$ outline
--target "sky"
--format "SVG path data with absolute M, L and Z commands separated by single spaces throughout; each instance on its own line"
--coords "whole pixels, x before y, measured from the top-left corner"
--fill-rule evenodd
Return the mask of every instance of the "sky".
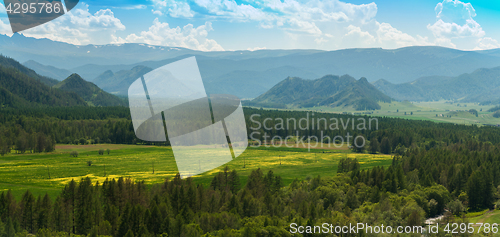
M 500 1 L 474 0 L 469 1 L 451 0 L 407 0 L 401 1 L 377 0 L 373 1 L 355 0 L 312 0 L 308 1 L 298 0 L 190 0 L 186 1 L 172 0 L 80 0 L 78 6 L 68 13 L 50 22 L 22 32 L 26 37 L 45 38 L 77 45 L 138 43 L 185 48 L 206 51 L 278 49 L 308 49 L 335 50 L 349 48 L 377 48 L 392 49 L 410 46 L 436 45 L 463 50 L 480 50 L 500 47 Z M 0 34 L 12 35 L 3 0 L 0 0 Z

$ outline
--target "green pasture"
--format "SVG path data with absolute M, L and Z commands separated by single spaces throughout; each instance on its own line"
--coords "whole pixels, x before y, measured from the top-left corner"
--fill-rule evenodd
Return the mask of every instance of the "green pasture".
M 492 224 L 497 223 L 495 224 L 500 224 L 500 210 L 496 210 L 492 211 L 488 211 L 484 212 L 485 213 L 481 215 L 476 217 L 470 218 L 470 223 L 488 223 Z
M 0 191 L 12 190 L 17 199 L 28 189 L 36 195 L 42 195 L 46 193 L 53 197 L 58 194 L 65 185 L 73 179 L 77 181 L 85 177 L 89 177 L 95 182 L 102 182 L 107 178 L 128 177 L 137 181 L 143 181 L 149 185 L 162 182 L 166 179 L 171 178 L 178 172 L 172 150 L 168 147 L 129 145 L 58 145 L 55 152 L 36 154 L 10 154 L 0 158 Z M 390 165 L 392 160 L 391 156 L 385 155 L 358 154 L 345 150 L 328 150 L 314 149 L 292 148 L 248 148 L 242 155 L 223 166 L 193 177 L 195 182 L 208 186 L 216 173 L 223 170 L 226 165 L 231 169 L 236 169 L 241 178 L 241 183 L 245 183 L 247 178 L 251 171 L 260 167 L 265 173 L 272 169 L 275 174 L 282 176 L 285 185 L 296 179 L 304 179 L 319 176 L 332 176 L 336 173 L 338 160 L 346 157 L 358 159 L 363 169 L 378 166 L 385 166 Z M 98 155 L 99 149 L 110 150 L 110 154 Z M 70 157 L 71 151 L 78 151 L 78 157 Z M 91 161 L 92 165 L 87 164 Z
M 477 103 L 455 103 L 447 101 L 421 102 L 412 102 L 406 101 L 400 102 L 394 101 L 390 103 L 386 103 L 380 102 L 381 109 L 374 111 L 357 111 L 351 107 L 337 107 L 333 108 L 327 107 L 301 108 L 296 110 L 305 110 L 326 112 L 335 113 L 343 113 L 384 117 L 401 118 L 413 120 L 428 120 L 436 122 L 444 122 L 448 123 L 472 125 L 473 124 L 480 126 L 484 124 L 500 124 L 500 118 L 494 118 L 492 113 L 487 111 L 495 106 L 491 105 L 480 105 Z M 475 116 L 467 111 L 474 109 L 478 111 L 478 117 Z

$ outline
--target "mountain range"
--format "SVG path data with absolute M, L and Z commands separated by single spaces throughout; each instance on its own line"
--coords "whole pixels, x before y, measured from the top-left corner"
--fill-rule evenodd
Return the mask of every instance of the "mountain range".
M 374 86 L 382 92 L 391 97 L 398 100 L 420 101 L 449 100 L 469 102 L 495 103 L 500 100 L 500 67 L 496 67 L 490 69 L 484 68 L 475 70 L 471 73 L 466 73 L 455 77 L 433 76 L 420 78 L 411 82 L 399 84 L 394 84 L 382 79 L 375 82 Z
M 125 99 L 121 99 L 102 90 L 92 83 L 84 80 L 76 74 L 73 74 L 66 79 L 60 82 L 51 78 L 41 76 L 34 71 L 22 65 L 13 59 L 2 56 L 0 56 L 0 108 L 9 107 L 14 108 L 40 106 L 122 106 L 126 105 Z
M 129 70 L 121 70 L 115 73 L 110 70 L 106 71 L 93 80 L 95 84 L 104 90 L 114 94 L 122 95 L 127 96 L 129 86 L 137 79 L 151 71 L 153 69 L 143 66 L 136 66 Z
M 23 64 L 23 65 L 35 71 L 39 74 L 46 77 L 55 79 L 61 81 L 68 77 L 73 73 L 69 71 L 64 69 L 60 69 L 53 66 L 44 65 L 32 60 L 30 60 L 24 63 Z
M 0 52 L 24 62 L 31 60 L 42 63 L 46 66 L 42 71 L 56 70 L 52 75 L 58 75 L 62 69 L 78 74 L 86 80 L 101 84 L 95 79 L 109 70 L 115 74 L 123 70 L 127 71 L 139 66 L 155 69 L 169 63 L 195 55 L 208 93 L 229 93 L 244 98 L 256 98 L 284 78 L 291 77 L 298 77 L 310 79 L 317 78 L 322 75 L 350 75 L 356 78 L 366 77 L 371 82 L 382 79 L 394 84 L 400 84 L 426 77 L 457 77 L 465 73 L 470 73 L 480 68 L 492 68 L 500 66 L 500 49 L 477 51 L 464 51 L 441 47 L 429 46 L 409 47 L 389 50 L 376 48 L 358 49 L 347 49 L 331 51 L 309 50 L 272 50 L 205 52 L 181 48 L 140 44 L 104 45 L 92 45 L 80 46 L 43 39 L 36 39 L 15 34 L 11 37 L 0 35 Z M 108 92 L 117 93 L 116 88 L 104 89 Z M 48 71 L 42 75 L 51 75 Z
M 270 107 L 281 105 L 285 105 L 288 107 L 304 107 L 308 108 L 317 106 L 338 107 L 352 107 L 358 110 L 372 110 L 381 109 L 377 102 L 391 102 L 392 99 L 378 90 L 364 78 L 357 80 L 348 75 L 340 76 L 327 75 L 319 79 L 313 80 L 306 80 L 295 77 L 289 77 L 276 85 L 267 92 L 251 101 L 249 105 L 260 106 L 270 105 Z

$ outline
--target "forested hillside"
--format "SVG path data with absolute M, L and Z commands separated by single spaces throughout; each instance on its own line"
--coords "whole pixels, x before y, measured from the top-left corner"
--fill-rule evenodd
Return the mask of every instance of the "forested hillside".
M 126 105 L 125 99 L 122 99 L 116 96 L 110 94 L 104 91 L 94 84 L 83 79 L 77 74 L 73 74 L 53 87 L 64 91 L 73 92 L 77 94 L 85 100 L 89 105 L 94 106 L 122 106 Z
M 71 92 L 66 92 L 56 89 L 51 88 L 35 78 L 23 73 L 16 69 L 11 67 L 5 67 L 0 65 L 0 107 L 11 107 L 15 108 L 24 107 L 47 106 L 87 106 L 86 102 L 76 94 Z
M 4 56 L 0 54 L 0 66 L 2 66 L 6 68 L 13 68 L 18 70 L 22 73 L 25 74 L 30 77 L 43 83 L 48 86 L 52 86 L 60 82 L 56 80 L 48 77 L 42 76 L 38 74 L 34 71 L 24 66 L 17 61 L 11 58 Z
M 179 176 L 148 188 L 144 183 L 122 178 L 93 183 L 89 178 L 69 182 L 54 201 L 48 195 L 36 197 L 28 190 L 19 201 L 15 200 L 10 191 L 0 193 L 0 233 L 10 237 L 15 233 L 35 233 L 39 236 L 66 236 L 70 233 L 87 236 L 198 236 L 208 233 L 212 236 L 292 236 L 290 224 L 295 223 L 300 226 L 311 226 L 329 223 L 342 226 L 351 224 L 364 223 L 373 226 L 424 226 L 424 220 L 442 213 L 445 208 L 450 211 L 446 221 L 457 223 L 467 223 L 467 219 L 459 217 L 468 209 L 490 208 L 499 199 L 500 191 L 498 170 L 499 164 L 498 148 L 474 142 L 467 144 L 456 144 L 443 149 L 434 148 L 428 151 L 417 148 L 409 150 L 402 156 L 396 156 L 389 168 L 377 167 L 371 170 L 360 170 L 358 161 L 349 159 L 340 160 L 338 173 L 325 177 L 318 176 L 292 182 L 289 186 L 284 187 L 280 178 L 271 171 L 264 173 L 259 169 L 253 170 L 245 184 L 241 182 L 237 171 L 227 169 L 215 175 L 210 185 L 195 185 L 192 178 L 182 180 Z
M 346 107 L 350 106 L 358 110 L 372 110 L 381 109 L 377 102 L 390 102 L 391 98 L 385 95 L 379 91 L 364 78 L 357 80 L 348 75 L 340 76 L 328 75 L 316 80 L 305 80 L 300 78 L 290 77 L 279 83 L 267 92 L 248 103 L 247 105 L 273 107 L 273 105 L 282 105 L 279 107 L 284 107 L 284 105 L 296 107 L 313 107 L 317 106 L 340 107 Z

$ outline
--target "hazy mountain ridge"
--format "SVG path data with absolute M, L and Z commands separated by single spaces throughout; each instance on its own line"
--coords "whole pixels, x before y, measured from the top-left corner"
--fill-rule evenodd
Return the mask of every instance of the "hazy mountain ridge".
M 128 89 L 131 84 L 136 80 L 142 76 L 152 71 L 152 69 L 144 66 L 138 65 L 140 66 L 136 66 L 130 70 L 122 70 L 115 73 L 109 70 L 100 75 L 93 80 L 94 83 L 105 91 L 115 94 L 127 96 L 128 94 Z
M 73 73 L 67 70 L 58 68 L 51 66 L 44 65 L 35 61 L 31 60 L 28 61 L 24 63 L 23 64 L 23 65 L 33 70 L 39 74 L 43 76 L 55 79 L 61 81 L 65 79 L 70 76 Z
M 465 51 L 433 46 L 419 46 L 388 50 L 378 48 L 356 49 L 347 49 L 331 51 L 309 50 L 272 50 L 205 52 L 173 47 L 164 47 L 141 44 L 106 45 L 93 45 L 79 46 L 43 39 L 33 39 L 17 34 L 12 37 L 0 36 L 0 51 L 22 61 L 32 60 L 77 73 L 87 80 L 100 84 L 95 78 L 110 69 L 115 74 L 122 70 L 130 70 L 139 65 L 154 69 L 187 57 L 196 56 L 202 77 L 209 93 L 230 93 L 243 98 L 255 98 L 278 82 L 271 78 L 284 78 L 288 76 L 296 76 L 304 78 L 316 78 L 321 75 L 351 75 L 356 78 L 365 77 L 375 80 L 381 77 L 394 84 L 409 82 L 423 77 L 436 76 L 456 77 L 464 73 L 469 73 L 479 68 L 491 68 L 500 66 L 500 50 Z M 266 77 L 264 72 L 271 72 L 273 76 Z M 293 68 L 297 72 L 293 72 L 285 68 Z M 117 92 L 106 89 L 105 90 L 112 93 Z
M 483 102 L 496 101 L 500 100 L 500 67 L 488 69 L 484 68 L 475 70 L 471 73 L 466 73 L 456 77 L 448 77 L 436 76 L 420 78 L 412 82 L 400 84 L 393 84 L 385 80 L 378 80 L 373 85 L 382 92 L 398 100 L 420 101 L 453 100 L 467 102 Z
M 22 62 L 33 60 L 39 62 L 51 62 L 49 64 L 58 68 L 70 69 L 82 66 L 88 64 L 102 65 L 119 64 L 129 65 L 139 63 L 145 61 L 157 61 L 187 55 L 203 56 L 238 60 L 250 58 L 258 58 L 274 56 L 281 56 L 293 54 L 308 54 L 322 51 L 320 50 L 304 50 L 300 49 L 290 50 L 228 51 L 199 51 L 178 47 L 159 46 L 136 43 L 97 45 L 74 45 L 62 42 L 53 41 L 48 39 L 37 39 L 25 36 L 21 34 L 15 34 L 11 37 L 0 34 L 0 52 L 11 56 Z
M 104 91 L 94 84 L 83 79 L 77 74 L 73 74 L 53 87 L 64 91 L 73 92 L 77 94 L 86 101 L 89 105 L 96 106 L 125 106 L 126 104 L 125 100 L 117 97 L 108 93 Z
M 267 92 L 251 101 L 250 104 L 255 106 L 264 105 L 285 105 L 293 107 L 310 107 L 321 106 L 336 107 L 340 106 L 344 107 L 351 106 L 358 110 L 370 110 L 381 109 L 377 102 L 389 102 L 393 100 L 379 91 L 364 78 L 357 80 L 348 75 L 340 76 L 327 75 L 319 79 L 313 80 L 306 80 L 295 77 L 289 77 L 276 85 Z

